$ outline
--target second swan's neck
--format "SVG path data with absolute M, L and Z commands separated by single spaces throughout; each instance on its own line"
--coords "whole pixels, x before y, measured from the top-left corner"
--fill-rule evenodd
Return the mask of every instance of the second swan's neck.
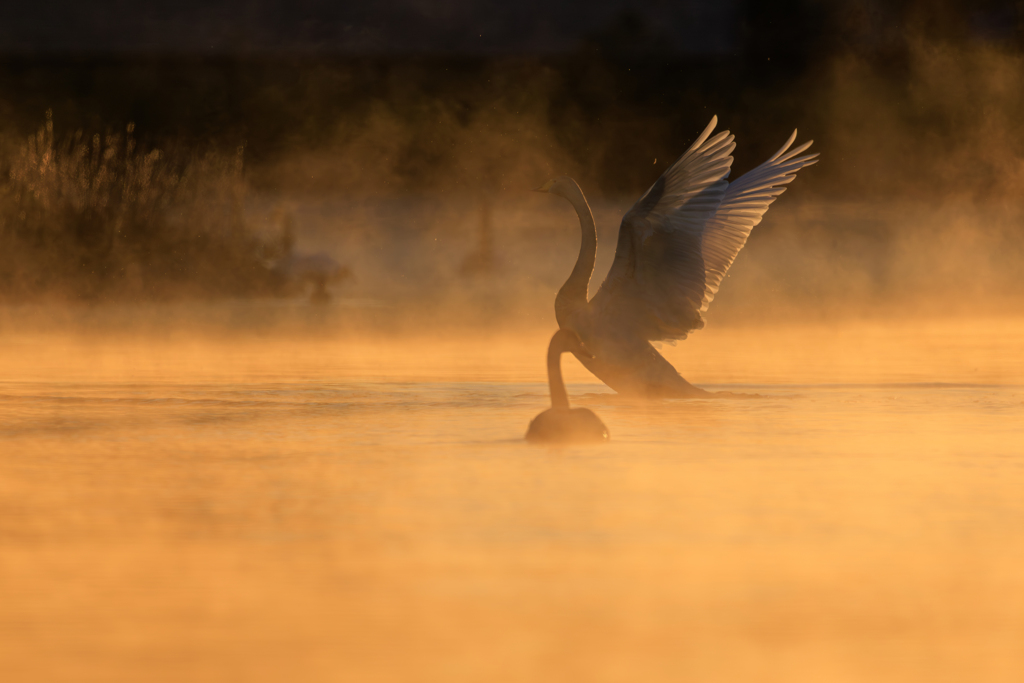
M 552 408 L 558 408 L 569 409 L 569 404 L 568 399 L 560 367 L 560 359 L 563 349 L 557 335 L 550 341 L 547 359 L 549 386 Z
M 569 277 L 556 296 L 556 318 L 561 325 L 563 322 L 563 316 L 586 304 L 589 298 L 589 283 L 596 263 L 597 241 L 596 225 L 590 208 L 582 192 L 573 181 L 572 187 L 559 194 L 572 204 L 579 218 L 581 230 L 581 245 L 577 261 Z

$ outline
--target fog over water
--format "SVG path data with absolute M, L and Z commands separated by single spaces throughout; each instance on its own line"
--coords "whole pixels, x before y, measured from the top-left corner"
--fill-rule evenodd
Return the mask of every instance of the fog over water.
M 278 680 L 282 679 L 447 680 L 677 680 L 680 674 L 721 681 L 771 672 L 770 680 L 956 680 L 980 674 L 987 680 L 1015 680 L 1020 671 L 1022 525 L 1020 446 L 1024 437 L 1024 323 L 1001 320 L 929 323 L 719 327 L 667 351 L 679 369 L 702 386 L 761 394 L 761 399 L 634 402 L 614 396 L 573 360 L 566 363 L 571 400 L 602 415 L 613 441 L 602 447 L 536 448 L 521 440 L 529 419 L 547 405 L 542 353 L 548 332 L 363 338 L 268 335 L 257 339 L 99 335 L 5 337 L 0 419 L 4 608 L 0 614 L 0 657 L 19 680 Z M 223 316 L 252 315 L 221 306 Z
M 314 29 L 291 16 L 279 35 L 258 7 L 241 24 L 254 43 L 236 50 L 214 17 L 196 34 L 221 56 L 57 54 L 0 29 L 0 78 L 0 669 L 11 681 L 893 681 L 1021 681 L 1024 671 L 1024 202 L 1024 130 L 1020 28 L 985 1 L 972 8 L 846 1 L 836 13 L 798 3 L 779 10 L 812 18 L 786 34 L 748 2 L 618 15 L 604 2 L 591 27 L 570 31 L 561 10 L 523 39 L 520 10 L 508 9 L 492 51 L 464 48 L 481 12 L 454 3 L 423 26 L 449 26 L 460 54 L 400 51 L 401 33 L 366 32 L 339 53 L 302 52 Z M 750 398 L 640 400 L 617 395 L 568 354 L 562 360 L 571 405 L 592 409 L 609 428 L 609 444 L 536 448 L 523 441 L 529 420 L 550 406 L 544 353 L 556 326 L 552 302 L 579 253 L 580 225 L 568 202 L 529 190 L 558 174 L 576 177 L 594 209 L 599 241 L 592 295 L 611 265 L 621 216 L 716 115 L 737 137 L 733 179 L 770 156 L 797 126 L 822 162 L 802 171 L 756 227 L 706 314 L 707 327 L 659 351 L 694 385 Z M 654 17 L 715 25 L 701 45 L 661 41 Z M 329 256 L 338 266 L 322 283 L 283 264 Z M 410 19 L 404 2 L 365 15 Z M 835 43 L 793 38 L 820 24 Z

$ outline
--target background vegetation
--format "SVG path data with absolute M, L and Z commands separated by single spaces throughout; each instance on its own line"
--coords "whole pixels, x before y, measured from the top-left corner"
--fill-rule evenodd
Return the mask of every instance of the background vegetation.
M 683 150 L 714 114 L 738 136 L 735 169 L 742 172 L 769 156 L 796 126 L 823 153 L 821 163 L 801 178 L 801 198 L 838 202 L 962 202 L 1016 208 L 1024 166 L 1024 9 L 1019 2 L 898 2 L 788 0 L 774 3 L 738 2 L 735 51 L 694 54 L 674 48 L 663 29 L 628 11 L 561 52 L 428 52 L 230 49 L 212 53 L 14 51 L 0 57 L 0 298 L 17 299 L 48 294 L 77 297 L 262 294 L 275 291 L 266 267 L 276 248 L 245 223 L 246 198 L 284 196 L 371 198 L 413 194 L 476 197 L 524 192 L 552 174 L 571 174 L 594 196 L 635 197 Z M 867 222 L 839 229 L 885 234 Z M 911 220 L 899 229 L 918 233 L 929 228 Z
M 52 116 L 48 110 L 44 126 L 26 140 L 7 145 L 0 188 L 0 296 L 12 300 L 46 297 L 85 299 L 114 298 L 166 298 L 170 296 L 248 294 L 269 290 L 270 272 L 263 264 L 269 249 L 248 230 L 243 217 L 243 148 L 231 156 L 214 152 L 198 153 L 194 150 L 138 150 L 131 122 L 122 134 L 86 135 L 80 130 L 61 139 L 55 138 Z

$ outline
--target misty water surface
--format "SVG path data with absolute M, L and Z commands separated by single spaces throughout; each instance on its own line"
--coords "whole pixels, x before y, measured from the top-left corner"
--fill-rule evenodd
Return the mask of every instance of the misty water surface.
M 167 337 L 44 333 L 6 336 L 0 389 L 0 662 L 21 681 L 233 680 L 378 681 L 751 680 L 1012 681 L 1024 674 L 1024 573 L 1024 368 L 1019 360 L 1024 324 L 1005 318 L 956 327 L 944 323 L 811 325 L 772 329 L 718 327 L 665 352 L 687 376 L 701 385 L 764 395 L 742 401 L 682 400 L 638 404 L 615 396 L 566 357 L 571 400 L 596 410 L 613 434 L 609 445 L 550 449 L 527 446 L 521 439 L 529 419 L 547 405 L 542 353 L 548 332 L 302 337 L 279 332 L 253 340 L 181 333 Z

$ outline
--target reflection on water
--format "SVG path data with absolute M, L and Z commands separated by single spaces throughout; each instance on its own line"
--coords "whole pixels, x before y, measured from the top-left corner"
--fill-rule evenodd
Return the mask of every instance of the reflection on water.
M 718 330 L 666 351 L 686 374 L 706 386 L 766 395 L 754 400 L 631 402 L 611 394 L 567 359 L 572 400 L 599 413 L 614 437 L 608 445 L 553 449 L 529 447 L 521 439 L 530 418 L 547 404 L 542 358 L 548 329 L 527 338 L 468 345 L 458 340 L 263 340 L 259 343 L 38 337 L 5 342 L 0 399 L 0 664 L 19 681 L 573 681 L 1018 681 L 1024 671 L 1024 376 L 1019 358 L 1024 325 L 1013 321 L 952 328 L 804 329 L 759 336 L 750 330 Z

